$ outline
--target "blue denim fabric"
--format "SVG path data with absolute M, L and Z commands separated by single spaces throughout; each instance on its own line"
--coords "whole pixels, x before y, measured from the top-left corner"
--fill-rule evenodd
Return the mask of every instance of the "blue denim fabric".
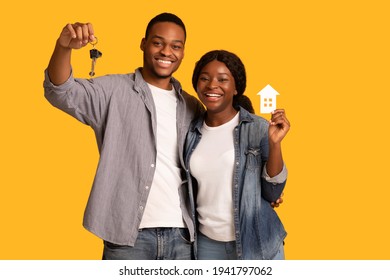
M 236 245 L 236 241 L 224 242 L 217 241 L 209 238 L 198 231 L 197 239 L 198 253 L 197 258 L 200 260 L 237 260 Z M 285 260 L 284 251 L 284 246 L 282 243 L 277 253 L 272 260 Z
M 184 228 L 148 228 L 140 230 L 134 246 L 118 245 L 105 241 L 104 242 L 103 260 L 189 260 L 193 259 L 193 245 L 190 241 L 190 235 L 188 229 Z
M 223 242 L 214 240 L 209 238 L 200 232 L 198 230 L 197 237 L 197 259 L 202 260 L 237 260 L 236 246 L 235 241 L 227 242 Z
M 265 180 L 262 175 L 263 168 L 268 159 L 269 150 L 268 141 L 268 122 L 263 118 L 252 114 L 240 107 L 240 117 L 238 126 L 234 130 L 235 163 L 233 175 L 233 202 L 236 249 L 238 259 L 273 259 L 278 253 L 283 241 L 287 234 L 275 210 L 271 207 L 270 202 L 275 201 L 279 198 L 285 186 L 286 180 L 282 183 L 272 183 Z M 197 145 L 200 141 L 202 136 L 200 131 L 205 117 L 201 117 L 192 124 L 187 135 L 185 147 L 185 158 L 186 170 L 189 181 L 189 188 L 196 194 L 197 181 L 190 176 L 190 168 L 189 164 L 191 155 Z
M 272 260 L 285 260 L 284 247 L 283 243 L 282 243 L 279 248 L 278 252 L 277 253 L 273 258 Z

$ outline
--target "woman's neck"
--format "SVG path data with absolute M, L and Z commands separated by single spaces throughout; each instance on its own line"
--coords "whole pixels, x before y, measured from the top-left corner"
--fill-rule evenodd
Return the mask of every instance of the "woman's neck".
M 236 115 L 238 111 L 232 107 L 231 110 L 225 110 L 221 112 L 213 112 L 207 111 L 205 119 L 205 122 L 207 126 L 214 127 L 222 125 L 228 122 L 233 119 Z

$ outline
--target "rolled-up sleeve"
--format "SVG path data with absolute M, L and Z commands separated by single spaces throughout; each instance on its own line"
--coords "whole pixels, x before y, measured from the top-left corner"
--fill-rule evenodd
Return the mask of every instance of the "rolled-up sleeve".
M 288 172 L 285 164 L 283 164 L 283 168 L 281 172 L 275 176 L 274 177 L 270 177 L 267 172 L 266 165 L 265 163 L 262 175 L 264 179 L 268 182 L 278 184 L 284 183 L 287 179 Z
M 272 202 L 276 201 L 281 195 L 283 191 L 286 184 L 287 178 L 287 169 L 285 165 L 283 165 L 283 168 L 281 172 L 277 175 L 273 177 L 271 177 L 267 174 L 266 169 L 266 165 L 265 165 L 263 170 L 262 179 L 262 197 L 266 199 L 267 201 Z

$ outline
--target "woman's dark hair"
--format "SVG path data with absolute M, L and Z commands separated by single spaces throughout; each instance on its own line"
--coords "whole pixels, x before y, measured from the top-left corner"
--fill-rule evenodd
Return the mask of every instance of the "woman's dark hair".
M 192 83 L 193 87 L 197 92 L 197 83 L 202 69 L 210 62 L 216 60 L 224 63 L 231 73 L 235 81 L 237 93 L 233 98 L 233 107 L 238 108 L 236 107 L 241 106 L 245 109 L 252 113 L 255 113 L 249 98 L 243 95 L 246 87 L 246 74 L 245 67 L 240 58 L 235 54 L 225 50 L 214 50 L 206 53 L 200 59 L 195 65 L 192 78 Z

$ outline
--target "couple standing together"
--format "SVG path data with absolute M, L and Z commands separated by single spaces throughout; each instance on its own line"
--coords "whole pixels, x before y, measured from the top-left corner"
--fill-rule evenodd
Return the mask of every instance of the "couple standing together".
M 283 109 L 273 111 L 270 122 L 254 114 L 248 98 L 243 95 L 246 87 L 246 75 L 244 66 L 238 56 L 225 50 L 216 50 L 205 53 L 196 64 L 192 78 L 192 83 L 201 103 L 182 89 L 180 84 L 172 75 L 179 67 L 184 55 L 186 32 L 184 23 L 175 14 L 163 13 L 153 18 L 148 25 L 140 46 L 143 53 L 143 66 L 128 74 L 107 75 L 91 79 L 78 79 L 73 77 L 71 63 L 71 50 L 81 48 L 95 40 L 92 24 L 69 24 L 63 28 L 45 73 L 44 87 L 45 96 L 52 105 L 74 117 L 94 130 L 100 155 L 98 166 L 84 215 L 83 226 L 104 240 L 103 259 L 268 259 L 284 259 L 283 243 L 286 233 L 282 224 L 272 206 L 279 202 L 288 175 L 282 158 L 281 143 L 290 126 Z

